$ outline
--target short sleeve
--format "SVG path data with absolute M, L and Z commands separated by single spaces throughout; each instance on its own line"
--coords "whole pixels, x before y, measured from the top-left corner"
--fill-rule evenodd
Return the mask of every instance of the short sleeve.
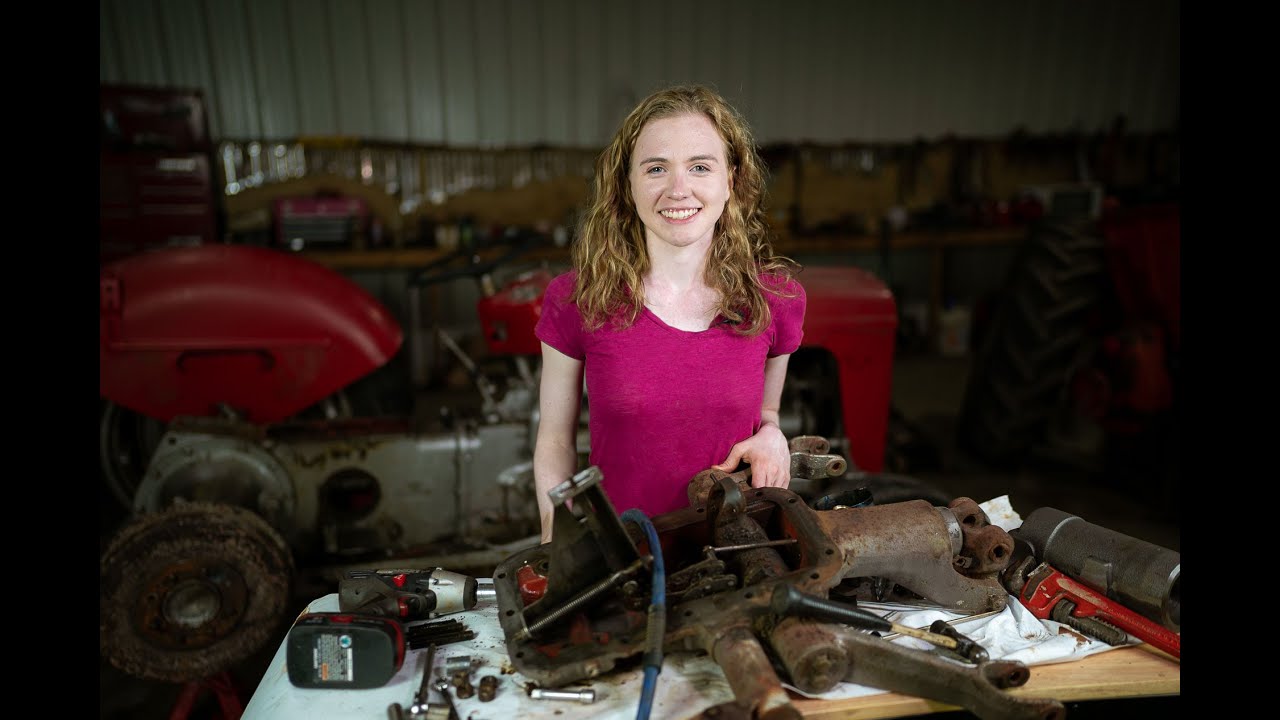
M 535 334 L 537 338 L 569 357 L 578 360 L 585 360 L 584 339 L 582 319 L 577 307 L 570 299 L 576 277 L 576 271 L 569 271 L 552 279 L 545 291 L 540 315 L 535 327 Z
M 808 299 L 802 286 L 798 281 L 791 279 L 783 287 L 782 294 L 774 294 L 769 297 L 773 317 L 774 339 L 767 356 L 772 357 L 791 354 L 799 348 L 803 337 L 803 322 Z

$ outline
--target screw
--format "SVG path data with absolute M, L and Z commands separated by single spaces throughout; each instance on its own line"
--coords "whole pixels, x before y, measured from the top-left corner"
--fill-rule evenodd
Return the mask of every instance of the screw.
M 589 688 L 576 691 L 568 691 L 552 690 L 540 688 L 533 688 L 530 692 L 530 698 L 535 699 L 577 701 L 585 704 L 589 704 L 595 702 L 595 693 L 593 689 Z

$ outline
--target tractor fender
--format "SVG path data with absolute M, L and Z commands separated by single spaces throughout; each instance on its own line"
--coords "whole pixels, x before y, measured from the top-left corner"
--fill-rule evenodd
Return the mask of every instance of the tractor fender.
M 222 244 L 164 248 L 108 263 L 100 269 L 100 392 L 103 398 L 166 423 L 178 416 L 213 416 L 229 410 L 248 422 L 265 423 L 279 422 L 316 403 L 385 364 L 400 348 L 404 334 L 398 322 L 376 298 L 344 275 L 298 255 L 262 247 Z

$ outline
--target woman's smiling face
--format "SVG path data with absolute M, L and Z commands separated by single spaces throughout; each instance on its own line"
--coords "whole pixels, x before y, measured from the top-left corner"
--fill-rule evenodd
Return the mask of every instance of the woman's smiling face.
M 659 241 L 680 248 L 700 243 L 709 245 L 731 191 L 731 169 L 727 164 L 725 143 L 709 118 L 698 113 L 650 120 L 641 130 L 632 153 L 630 180 L 632 199 L 645 229 L 648 243 Z

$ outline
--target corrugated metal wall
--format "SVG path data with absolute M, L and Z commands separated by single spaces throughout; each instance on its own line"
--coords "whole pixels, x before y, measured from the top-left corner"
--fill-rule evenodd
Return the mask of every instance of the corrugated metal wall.
M 602 146 L 627 110 L 647 93 L 670 82 L 697 81 L 715 85 L 747 116 L 760 142 L 891 142 L 943 136 L 1000 137 L 1020 126 L 1035 134 L 1104 129 L 1119 112 L 1127 116 L 1129 132 L 1169 131 L 1177 125 L 1180 88 L 1180 9 L 1177 0 L 704 0 L 698 2 L 566 0 L 100 0 L 100 82 L 202 88 L 209 102 L 212 138 L 283 140 L 311 136 L 349 136 L 400 143 L 478 147 L 549 145 L 589 148 Z

